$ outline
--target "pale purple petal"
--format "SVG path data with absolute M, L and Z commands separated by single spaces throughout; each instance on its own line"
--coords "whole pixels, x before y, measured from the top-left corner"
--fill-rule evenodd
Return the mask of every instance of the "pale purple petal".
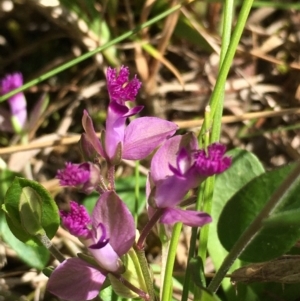
M 97 152 L 99 154 L 103 157 L 105 158 L 106 157 L 99 139 L 96 134 L 95 130 L 94 129 L 93 123 L 91 118 L 86 110 L 85 109 L 83 115 L 82 120 L 82 124 L 84 129 L 86 133 L 86 136 Z
M 27 106 L 25 97 L 23 93 L 19 92 L 8 99 L 8 101 L 10 108 L 12 116 L 15 116 L 17 119 L 21 128 L 23 128 L 26 122 L 27 118 L 27 111 L 26 106 Z M 21 73 L 14 73 L 8 75 L 1 80 L 1 94 L 5 94 L 10 92 L 22 86 L 23 84 L 23 77 Z
M 123 149 L 123 153 L 122 158 L 132 160 L 139 160 L 144 158 L 149 155 L 152 151 L 175 133 L 178 127 L 177 125 L 172 122 L 167 121 L 159 118 L 153 117 L 142 117 L 134 120 L 129 124 L 125 131 L 125 135 Z
M 47 286 L 47 290 L 58 297 L 66 300 L 75 301 L 79 301 L 90 300 L 94 298 L 98 295 L 101 288 L 105 280 L 106 276 L 98 270 L 84 261 L 78 258 L 71 258 L 66 260 L 57 267 L 52 273 L 48 282 Z
M 80 150 L 86 162 L 87 161 L 94 162 L 96 157 L 98 157 L 98 153 L 97 152 L 89 140 L 86 134 L 84 132 L 81 136 L 79 143 Z
M 138 106 L 131 109 L 128 109 L 126 106 L 118 104 L 117 102 L 111 102 L 108 108 L 107 118 L 106 122 L 105 145 L 105 150 L 109 158 L 112 159 L 115 157 L 118 148 L 118 144 L 121 143 L 123 145 L 126 126 L 126 122 L 127 118 L 136 114 L 140 112 L 143 108 L 142 106 Z
M 92 254 L 94 258 L 101 267 L 107 271 L 113 272 L 117 272 L 119 270 L 120 266 L 120 260 L 119 256 L 115 251 L 110 244 L 111 243 L 107 243 L 104 247 L 98 248 L 89 248 L 90 253 Z
M 108 106 L 108 110 L 106 122 L 105 141 L 105 151 L 109 159 L 113 159 L 115 157 L 118 146 L 119 143 L 123 144 L 124 137 L 126 125 L 126 113 L 128 113 L 128 108 L 115 102 L 113 102 Z
M 188 210 L 184 210 L 177 208 L 168 208 L 166 209 L 165 209 L 163 214 L 160 220 L 161 223 L 172 225 L 178 222 L 182 222 L 184 224 L 188 226 L 195 227 L 200 227 L 212 221 L 212 218 L 207 213 L 195 211 Z
M 190 153 L 183 147 L 179 152 L 177 156 L 177 166 L 175 167 L 171 165 L 169 165 L 170 170 L 176 175 L 181 177 L 185 175 L 191 167 L 192 165 L 192 158 Z
M 153 181 L 156 182 L 164 179 L 169 176 L 173 176 L 173 172 L 170 168 L 170 164 L 172 166 L 177 166 L 178 161 L 177 157 L 180 150 L 184 147 L 189 151 L 190 150 L 197 149 L 197 140 L 195 136 L 190 134 L 184 135 L 179 135 L 172 137 L 165 142 L 158 150 L 153 157 L 150 170 Z
M 108 191 L 103 194 L 98 200 L 92 214 L 92 222 L 94 229 L 100 223 L 104 224 L 107 232 L 107 236 L 110 240 L 110 244 L 117 254 L 120 256 L 124 255 L 132 246 L 134 242 L 135 238 L 135 225 L 133 217 L 127 207 L 118 196 L 114 191 Z
M 154 199 L 155 199 L 155 203 L 158 208 L 164 208 L 172 206 L 176 206 L 184 197 L 187 192 L 188 192 L 188 188 L 186 187 L 187 183 L 187 181 L 183 178 L 175 176 L 169 176 L 169 177 L 162 181 L 160 181 L 156 183 Z
M 10 106 L 11 114 L 16 117 L 22 129 L 24 127 L 27 119 L 27 106 L 25 97 L 23 93 L 18 93 L 10 97 L 8 101 Z

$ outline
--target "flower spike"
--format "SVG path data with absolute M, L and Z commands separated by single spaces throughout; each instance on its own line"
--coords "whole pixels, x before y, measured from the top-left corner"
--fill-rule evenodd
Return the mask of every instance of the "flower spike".
M 8 99 L 8 103 L 10 107 L 11 115 L 13 117 L 12 121 L 13 125 L 13 129 L 17 132 L 20 132 L 24 127 L 27 121 L 27 106 L 25 97 L 23 93 L 19 92 Z M 0 91 L 2 95 L 10 92 L 17 88 L 21 87 L 23 84 L 23 77 L 21 73 L 17 72 L 10 74 L 6 75 L 0 82 Z

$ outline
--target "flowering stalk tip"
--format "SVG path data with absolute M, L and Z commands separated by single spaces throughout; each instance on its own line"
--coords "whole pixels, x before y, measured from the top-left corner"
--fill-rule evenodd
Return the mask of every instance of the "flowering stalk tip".
M 13 126 L 15 132 L 20 132 L 24 127 L 26 123 L 27 119 L 27 106 L 25 97 L 23 93 L 19 92 L 8 99 L 8 103 L 9 105 L 12 118 Z M 0 90 L 2 95 L 10 92 L 23 85 L 23 77 L 21 73 L 16 72 L 11 74 L 6 75 L 0 82 Z
M 154 117 L 143 117 L 134 119 L 127 127 L 127 118 L 137 114 L 144 108 L 141 106 L 136 106 L 132 108 L 127 107 L 126 102 L 134 100 L 141 86 L 141 83 L 136 76 L 129 82 L 129 68 L 122 66 L 118 74 L 116 69 L 108 68 L 106 76 L 108 93 L 110 98 L 106 122 L 106 129 L 102 134 L 101 143 L 97 136 L 91 118 L 85 110 L 82 121 L 86 133 L 84 138 L 86 144 L 87 140 L 91 146 L 92 145 L 99 155 L 103 156 L 112 165 L 116 165 L 120 163 L 121 159 L 136 160 L 140 160 L 149 155 L 152 151 L 175 133 L 177 129 L 177 124 Z
M 67 162 L 64 169 L 57 171 L 56 177 L 59 181 L 61 186 L 68 186 L 75 187 L 87 194 L 89 194 L 98 188 L 101 176 L 100 172 L 100 168 L 96 165 L 89 162 L 84 163 L 80 164 L 74 164 L 70 162 Z

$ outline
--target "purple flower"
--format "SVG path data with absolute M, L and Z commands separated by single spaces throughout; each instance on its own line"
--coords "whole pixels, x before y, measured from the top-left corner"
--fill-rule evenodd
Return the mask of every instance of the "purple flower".
M 97 265 L 90 264 L 79 258 L 71 258 L 66 260 L 57 267 L 52 273 L 48 282 L 47 288 L 50 292 L 59 297 L 68 300 L 76 301 L 89 300 L 97 296 L 109 272 L 118 273 L 123 272 L 123 266 L 120 257 L 128 252 L 135 240 L 135 225 L 132 215 L 124 204 L 114 191 L 107 191 L 99 199 L 90 218 L 84 207 L 72 201 L 69 212 L 61 212 L 62 222 L 69 232 L 78 237 L 89 250 L 93 257 Z
M 60 180 L 60 186 L 69 186 L 76 187 L 84 193 L 89 194 L 97 189 L 99 185 L 100 177 L 100 170 L 98 166 L 89 162 L 87 162 L 80 164 L 74 164 L 70 162 L 67 162 L 65 168 L 66 169 L 58 170 L 57 173 L 56 178 Z
M 181 136 L 175 136 L 166 141 L 162 147 L 157 151 L 152 160 L 147 187 L 147 192 L 149 204 L 153 207 L 148 210 L 151 216 L 153 212 L 153 208 L 159 208 L 164 209 L 160 222 L 168 224 L 173 224 L 179 221 L 191 226 L 200 226 L 212 220 L 206 213 L 186 210 L 185 211 L 175 207 L 181 202 L 190 189 L 198 187 L 202 181 L 209 176 L 223 172 L 231 165 L 231 158 L 224 156 L 226 147 L 218 143 L 213 144 L 208 147 L 207 152 L 197 149 L 197 140 L 194 135 L 188 134 Z
M 145 158 L 147 156 L 167 138 L 173 135 L 178 127 L 175 124 L 155 117 L 145 117 L 134 119 L 127 127 L 126 122 L 128 117 L 135 115 L 142 110 L 143 106 L 137 106 L 130 109 L 125 105 L 125 101 L 133 101 L 141 85 L 136 76 L 132 81 L 128 82 L 129 72 L 127 67 L 122 66 L 118 76 L 116 69 L 108 68 L 107 75 L 107 82 L 110 99 L 107 116 L 105 133 L 103 133 L 104 137 L 101 143 L 96 135 L 92 121 L 88 114 L 85 110 L 82 121 L 86 133 L 85 138 L 94 148 L 100 155 L 108 160 L 113 164 L 118 164 L 121 159 L 138 160 Z
M 14 128 L 18 131 L 19 131 L 23 128 L 24 128 L 27 118 L 26 100 L 24 94 L 20 92 L 9 98 L 8 101 L 10 108 L 11 114 L 15 119 L 14 123 L 15 121 Z M 6 76 L 2 79 L 0 84 L 1 88 L 1 93 L 2 95 L 10 92 L 17 88 L 21 87 L 23 84 L 23 78 L 21 73 L 14 73 Z

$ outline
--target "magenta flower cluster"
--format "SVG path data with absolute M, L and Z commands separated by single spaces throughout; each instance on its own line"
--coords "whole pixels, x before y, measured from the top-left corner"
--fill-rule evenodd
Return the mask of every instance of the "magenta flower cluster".
M 99 192 L 99 197 L 91 216 L 87 212 L 83 206 L 71 200 L 69 211 L 61 211 L 62 225 L 72 234 L 80 239 L 92 257 L 92 261 L 88 262 L 80 258 L 70 258 L 61 263 L 53 272 L 49 280 L 47 288 L 51 292 L 61 298 L 74 301 L 90 300 L 96 297 L 103 285 L 108 274 L 121 275 L 126 271 L 126 265 L 122 260 L 122 256 L 128 253 L 135 243 L 136 228 L 133 216 L 115 190 L 114 179 L 114 168 L 122 159 L 133 160 L 142 160 L 157 149 L 152 159 L 146 187 L 146 192 L 148 203 L 149 225 L 153 226 L 157 222 L 172 225 L 178 221 L 192 227 L 200 227 L 212 221 L 208 213 L 189 210 L 184 210 L 180 206 L 185 197 L 190 190 L 198 187 L 200 183 L 210 176 L 225 171 L 231 165 L 231 159 L 225 155 L 225 147 L 218 143 L 210 145 L 207 150 L 199 149 L 196 137 L 192 134 L 174 135 L 177 129 L 176 124 L 154 117 L 142 117 L 136 118 L 128 124 L 128 118 L 137 114 L 144 108 L 140 106 L 127 106 L 126 101 L 134 101 L 141 86 L 141 82 L 135 77 L 129 81 L 129 68 L 122 66 L 118 74 L 116 69 L 108 68 L 106 76 L 108 92 L 110 100 L 108 108 L 105 131 L 101 132 L 101 141 L 96 134 L 92 120 L 87 111 L 83 112 L 82 122 L 84 130 L 80 142 L 81 151 L 87 162 L 79 164 L 67 162 L 64 168 L 56 173 L 61 185 L 75 187 L 84 193 Z M 99 162 L 99 157 L 107 161 L 107 181 L 104 180 Z M 146 226 L 137 243 L 137 247 L 143 248 L 143 240 L 151 229 Z M 77 290 L 73 288 L 75 282 Z

